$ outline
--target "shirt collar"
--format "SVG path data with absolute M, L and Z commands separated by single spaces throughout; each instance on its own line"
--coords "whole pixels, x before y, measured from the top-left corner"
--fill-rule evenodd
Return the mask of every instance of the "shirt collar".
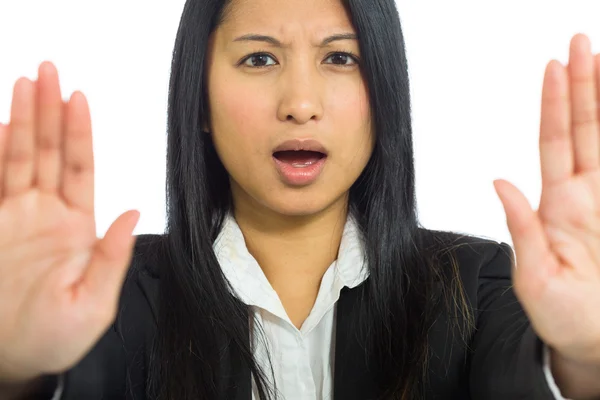
M 249 253 L 242 233 L 233 215 L 231 213 L 226 216 L 221 230 L 213 245 L 214 250 L 223 272 L 236 296 L 246 304 L 268 309 L 277 314 L 286 315 L 277 295 L 267 279 L 255 258 Z M 361 284 L 369 276 L 365 261 L 364 245 L 356 219 L 349 213 L 344 226 L 337 259 L 328 269 L 326 274 L 334 274 L 334 284 L 326 289 L 337 293 L 331 293 L 337 300 L 340 290 L 344 287 L 353 288 Z

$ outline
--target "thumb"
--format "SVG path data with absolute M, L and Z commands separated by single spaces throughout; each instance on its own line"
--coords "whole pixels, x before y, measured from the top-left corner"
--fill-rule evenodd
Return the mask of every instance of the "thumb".
M 542 224 L 537 212 L 532 209 L 527 199 L 517 187 L 505 180 L 494 180 L 494 186 L 503 206 L 506 216 L 507 225 L 513 241 L 513 245 L 520 272 L 529 277 L 545 273 L 544 266 L 548 264 L 549 244 Z
M 139 220 L 140 215 L 139 211 L 131 210 L 119 216 L 111 225 L 103 238 L 97 242 L 91 258 L 90 263 L 81 283 L 92 297 L 99 296 L 103 299 L 107 299 L 110 303 L 116 307 L 121 288 L 131 261 L 136 238 L 132 233 Z

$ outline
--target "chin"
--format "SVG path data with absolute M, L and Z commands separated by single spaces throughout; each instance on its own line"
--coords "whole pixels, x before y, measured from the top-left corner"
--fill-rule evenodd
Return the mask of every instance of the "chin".
M 265 185 L 263 181 L 257 185 L 249 186 L 245 188 L 232 181 L 232 192 L 234 199 L 234 204 L 238 202 L 238 207 L 248 210 L 254 209 L 254 213 L 260 214 L 264 213 L 268 214 L 272 213 L 292 217 L 304 217 L 316 215 L 337 209 L 341 210 L 346 208 L 348 191 L 342 186 L 318 184 L 295 188 L 284 186 L 279 183 Z
M 309 208 L 300 206 L 298 207 L 290 207 L 271 209 L 278 214 L 285 216 L 292 217 L 306 217 L 318 214 L 324 210 L 323 208 Z
M 262 203 L 277 214 L 288 216 L 302 217 L 314 215 L 322 213 L 332 208 L 337 208 L 345 205 L 340 202 L 346 202 L 346 196 L 342 196 L 331 193 L 327 193 L 323 191 L 316 193 L 300 193 L 295 190 L 290 193 L 281 193 L 273 194 Z

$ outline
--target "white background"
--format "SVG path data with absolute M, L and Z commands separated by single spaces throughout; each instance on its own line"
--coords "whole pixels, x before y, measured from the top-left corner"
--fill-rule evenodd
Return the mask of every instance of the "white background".
M 419 217 L 426 227 L 470 233 L 512 243 L 501 204 L 493 188 L 493 179 L 505 178 L 517 185 L 537 209 L 541 190 L 538 147 L 540 101 L 543 73 L 547 61 L 554 58 L 566 63 L 570 38 L 577 32 L 586 33 L 592 40 L 594 52 L 600 51 L 600 3 L 596 0 L 506 2 L 397 0 L 405 33 L 412 84 Z M 8 122 L 13 83 L 22 75 L 34 79 L 40 61 L 51 60 L 58 66 L 65 99 L 75 90 L 82 90 L 89 99 L 92 112 L 96 169 L 96 211 L 99 235 L 103 236 L 110 224 L 120 213 L 133 208 L 142 211 L 136 233 L 163 233 L 165 225 L 164 198 L 167 93 L 172 48 L 184 1 L 114 0 L 96 1 L 74 0 L 0 0 L 0 121 Z

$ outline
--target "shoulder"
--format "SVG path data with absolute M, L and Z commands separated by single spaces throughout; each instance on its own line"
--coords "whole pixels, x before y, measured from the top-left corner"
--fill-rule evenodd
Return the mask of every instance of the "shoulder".
M 148 276 L 154 279 L 159 279 L 161 262 L 162 264 L 167 258 L 167 247 L 168 243 L 166 234 L 141 234 L 136 236 L 136 241 L 133 252 L 128 278 L 135 277 L 142 275 Z
M 456 232 L 424 229 L 420 228 L 421 242 L 427 254 L 431 254 L 443 269 L 453 275 L 453 272 L 458 272 L 466 289 L 475 289 L 482 279 L 494 278 L 503 279 L 510 279 L 512 267 L 515 259 L 513 250 L 508 243 L 498 241 L 485 237 Z
M 167 243 L 165 235 L 153 234 L 142 234 L 136 236 L 136 242 L 127 275 L 122 288 L 117 323 L 117 328 L 135 323 L 140 327 L 156 321 L 161 265 L 167 259 L 166 254 Z

